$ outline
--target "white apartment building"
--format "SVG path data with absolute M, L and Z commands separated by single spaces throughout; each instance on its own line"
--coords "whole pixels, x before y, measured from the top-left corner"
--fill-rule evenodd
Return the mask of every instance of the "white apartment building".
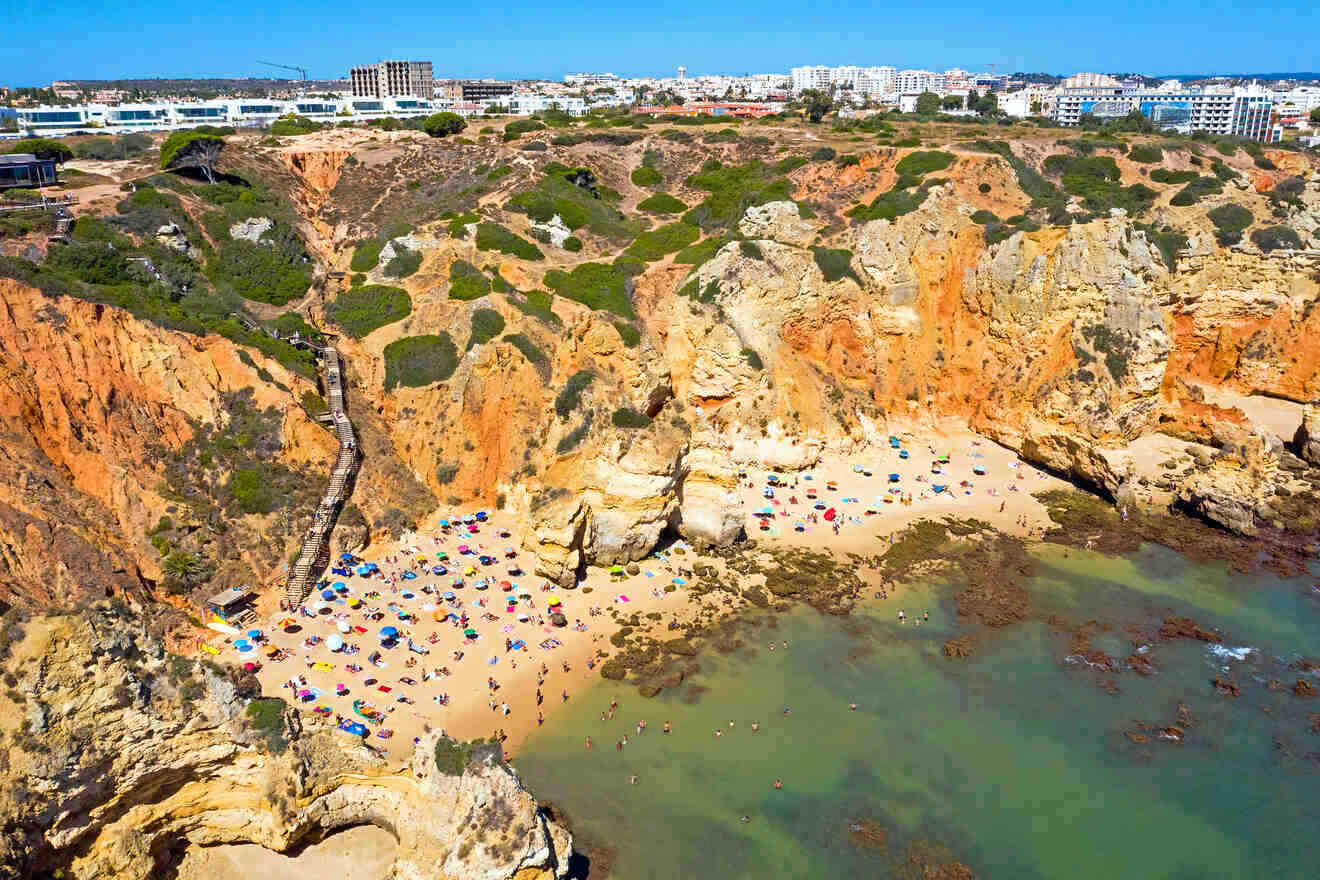
M 613 85 L 619 82 L 619 77 L 612 73 L 578 73 L 565 75 L 564 83 L 571 86 L 598 86 Z
M 1082 72 L 1066 78 L 1062 84 L 1062 88 L 1069 89 L 1117 88 L 1121 85 L 1118 80 L 1106 74 Z
M 793 91 L 798 93 L 810 89 L 828 90 L 831 80 L 831 69 L 825 66 L 804 66 L 791 69 L 791 82 Z
M 148 102 L 116 105 L 92 104 L 16 109 L 19 132 L 26 136 L 62 136 L 76 133 L 121 134 L 136 131 L 170 130 L 195 127 L 201 124 L 264 127 L 283 116 L 294 114 L 320 122 L 360 121 L 388 117 L 403 118 L 430 115 L 439 109 L 435 102 L 410 97 L 378 98 L 341 97 L 333 99 L 308 99 L 284 100 L 239 98 L 197 102 Z

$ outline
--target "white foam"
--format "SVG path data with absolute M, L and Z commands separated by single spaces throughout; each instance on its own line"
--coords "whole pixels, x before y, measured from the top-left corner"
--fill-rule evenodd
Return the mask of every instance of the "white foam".
M 1210 644 L 1207 649 L 1212 655 L 1221 659 L 1225 659 L 1244 660 L 1257 650 L 1251 647 L 1244 647 L 1232 648 L 1217 644 Z

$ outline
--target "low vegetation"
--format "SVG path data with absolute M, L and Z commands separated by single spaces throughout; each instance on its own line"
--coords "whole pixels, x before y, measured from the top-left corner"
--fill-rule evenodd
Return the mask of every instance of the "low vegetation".
M 590 385 L 595 378 L 594 372 L 582 369 L 569 378 L 564 387 L 555 398 L 554 407 L 557 416 L 561 419 L 565 419 L 580 406 L 582 392 Z
M 471 318 L 471 327 L 469 339 L 467 346 L 469 350 L 476 346 L 490 341 L 502 333 L 505 327 L 505 322 L 500 313 L 492 309 L 480 308 L 473 311 Z
M 648 427 L 651 423 L 651 418 L 629 407 L 615 409 L 611 417 L 612 424 L 616 427 L 628 429 L 638 429 Z
M 648 166 L 643 165 L 632 172 L 630 176 L 631 182 L 635 185 L 643 187 L 648 187 L 656 185 L 662 182 L 663 177 L 659 170 Z
M 491 280 L 480 270 L 463 260 L 455 260 L 450 267 L 450 282 L 449 299 L 463 301 L 475 300 L 488 295 L 491 291 Z
M 683 222 L 677 222 L 641 233 L 626 251 L 628 255 L 647 262 L 654 262 L 695 242 L 700 236 L 700 230 L 696 227 Z
M 575 267 L 569 272 L 555 269 L 547 272 L 544 279 L 545 284 L 558 295 L 583 304 L 593 309 L 607 311 L 629 320 L 636 316 L 631 303 L 632 279 L 641 272 L 644 266 L 638 262 L 621 258 L 612 264 L 594 263 L 584 263 Z
M 1250 211 L 1244 207 L 1233 203 L 1228 203 L 1219 206 L 1208 212 L 1208 217 L 1215 224 L 1217 242 L 1222 246 L 1230 246 L 1238 243 L 1246 229 L 1252 224 L 1254 218 Z
M 458 363 L 457 349 L 447 332 L 442 331 L 438 334 L 403 337 L 386 346 L 383 353 L 386 369 L 384 387 L 387 391 L 397 387 L 423 387 L 448 380 L 453 375 Z
M 327 306 L 327 317 L 336 324 L 350 337 L 361 339 L 377 329 L 403 319 L 411 312 L 411 300 L 407 292 L 400 288 L 382 285 L 368 285 L 351 288 L 341 294 Z
M 832 249 L 814 245 L 811 249 L 816 264 L 827 282 L 836 282 L 846 277 L 850 278 L 860 285 L 861 281 L 851 267 L 852 252 L 845 249 Z
M 710 193 L 703 201 L 685 214 L 682 221 L 708 232 L 734 228 L 749 207 L 776 201 L 790 200 L 791 182 L 779 172 L 776 166 L 757 161 L 735 166 L 725 166 L 715 160 L 709 160 L 699 172 L 688 177 L 686 183 L 689 187 Z
M 687 210 L 687 204 L 673 196 L 666 193 L 658 193 L 649 197 L 638 204 L 638 209 L 649 213 L 666 214 L 676 214 Z
M 543 177 L 534 188 L 517 193 L 506 202 L 504 207 L 508 210 L 523 213 L 538 222 L 549 222 L 556 214 L 570 230 L 587 229 L 596 234 L 612 240 L 632 239 L 641 229 L 639 221 L 627 217 L 616 207 L 621 199 L 618 193 L 599 183 L 589 169 L 567 167 L 555 161 L 545 165 Z
M 1301 249 L 1303 244 L 1297 232 L 1288 226 L 1282 225 L 1276 225 L 1255 230 L 1250 237 L 1252 242 L 1263 252 L 1267 253 L 1277 249 Z
M 479 250 L 496 251 L 530 261 L 545 259 L 543 252 L 533 244 L 497 223 L 487 221 L 477 224 L 476 245 Z
M 418 272 L 423 260 L 422 252 L 395 245 L 395 255 L 386 265 L 382 273 L 389 277 L 399 279 L 408 277 Z

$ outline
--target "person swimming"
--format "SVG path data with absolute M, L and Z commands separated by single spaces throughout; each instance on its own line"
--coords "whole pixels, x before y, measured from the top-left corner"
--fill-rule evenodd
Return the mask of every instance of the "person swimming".
M 740 819 L 740 822 L 744 823 L 748 823 L 751 821 L 751 817 L 747 815 L 743 815 Z
M 773 785 L 773 789 L 783 789 L 783 784 L 781 779 L 776 779 Z

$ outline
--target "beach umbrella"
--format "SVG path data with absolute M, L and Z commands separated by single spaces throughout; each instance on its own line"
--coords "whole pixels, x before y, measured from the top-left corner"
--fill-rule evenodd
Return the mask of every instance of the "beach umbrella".
M 335 624 L 338 631 L 345 634 L 349 633 L 351 630 L 351 626 L 346 620 L 340 620 Z
M 457 547 L 457 551 L 461 554 L 466 554 L 470 552 L 470 545 L 462 544 Z
M 505 580 L 500 583 L 501 588 L 505 590 L 509 590 L 512 586 L 511 582 Z
M 351 561 L 353 558 L 352 554 L 345 552 L 340 554 L 340 559 L 344 561 Z
M 563 627 L 567 626 L 567 618 L 561 613 L 553 613 L 550 618 L 553 625 L 557 627 Z
M 478 636 L 477 630 L 470 628 L 464 630 L 464 635 L 470 638 Z
M 467 566 L 464 570 L 464 576 L 472 576 L 476 574 L 476 569 L 472 566 Z
M 344 645 L 344 641 L 342 637 L 336 634 L 331 634 L 326 641 L 326 645 L 329 651 L 333 652 L 337 652 L 343 649 Z
M 516 594 L 521 598 L 526 598 L 530 599 L 531 595 L 529 591 L 523 590 Z
M 451 591 L 446 591 L 442 594 L 442 598 L 446 600 L 452 600 L 456 598 L 456 594 Z
M 609 570 L 609 573 L 614 575 L 623 574 L 623 570 L 622 566 L 616 564 L 611 566 Z
M 259 668 L 258 664 L 248 661 L 243 664 L 243 669 L 248 672 L 256 672 Z
M 327 589 L 321 592 L 322 598 L 326 600 L 331 600 L 335 598 L 335 592 L 331 589 Z
M 393 626 L 386 626 L 381 629 L 379 633 L 380 638 L 384 639 L 388 639 L 397 637 L 399 633 L 398 629 Z
M 247 632 L 248 637 L 251 639 L 257 639 L 262 636 L 262 632 L 257 629 L 252 629 Z
M 687 583 L 685 579 L 681 577 L 673 577 L 673 583 L 677 585 L 684 585 Z
M 548 604 L 552 606 L 557 606 L 561 604 L 560 598 L 556 596 L 553 596 L 548 599 Z
M 521 622 L 526 622 L 531 618 L 525 613 L 521 613 L 517 615 L 517 619 Z
M 475 522 L 475 518 L 472 514 L 468 514 L 462 517 L 462 522 L 465 524 L 470 524 Z
M 436 554 L 436 558 L 440 560 L 447 560 L 448 556 L 447 552 L 441 551 Z
M 508 595 L 505 597 L 508 604 L 512 605 L 517 603 L 517 598 L 513 595 Z
M 293 618 L 286 618 L 279 620 L 277 624 L 280 628 L 285 628 L 291 626 L 296 625 L 296 620 Z
M 446 519 L 441 519 L 439 525 L 443 527 L 448 527 L 450 524 L 450 520 Z

